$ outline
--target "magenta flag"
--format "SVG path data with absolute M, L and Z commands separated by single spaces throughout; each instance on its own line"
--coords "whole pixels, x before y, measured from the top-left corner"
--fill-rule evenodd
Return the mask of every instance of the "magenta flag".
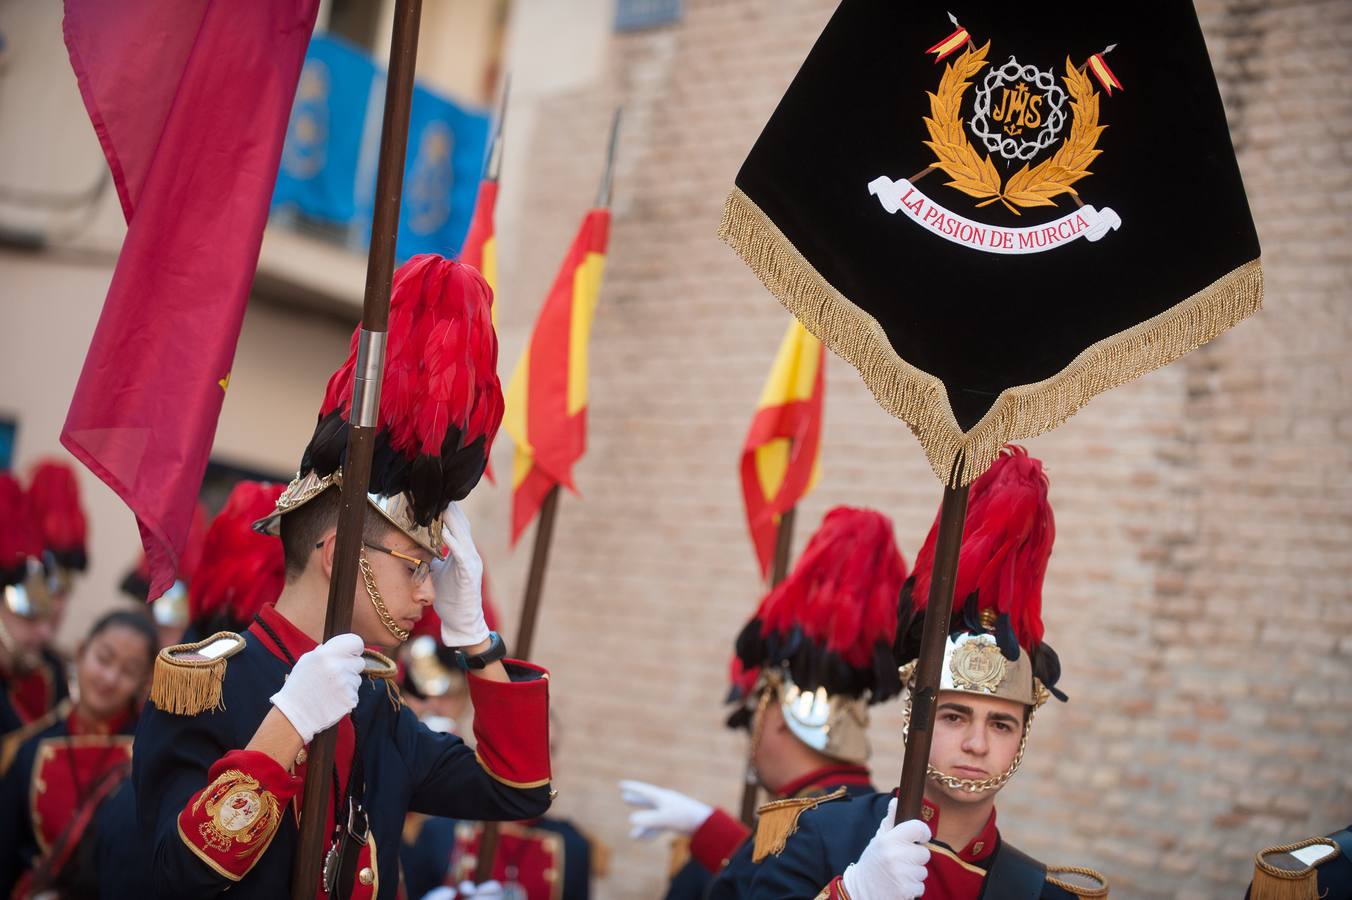
M 65 0 L 64 37 L 82 96 L 106 156 L 129 227 L 61 437 L 64 446 L 121 496 L 136 516 L 150 570 L 150 600 L 172 585 L 188 534 L 225 392 L 259 252 L 293 98 L 319 0 Z

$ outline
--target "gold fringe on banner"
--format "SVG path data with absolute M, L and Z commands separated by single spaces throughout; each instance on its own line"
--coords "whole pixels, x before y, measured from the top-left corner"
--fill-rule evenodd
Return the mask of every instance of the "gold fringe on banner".
M 804 812 L 819 805 L 845 796 L 847 791 L 844 786 L 828 794 L 814 797 L 790 798 L 769 802 L 759 807 L 757 811 L 759 817 L 754 837 L 753 852 L 753 861 L 759 863 L 768 856 L 782 851 L 789 837 L 797 831 L 798 820 Z
M 1287 853 L 1317 844 L 1329 845 L 1335 852 L 1339 849 L 1334 842 L 1325 838 L 1312 838 L 1300 842 L 1266 849 L 1255 855 L 1255 868 L 1249 900 L 1319 900 L 1317 871 L 1315 867 L 1306 865 L 1293 869 L 1283 868 L 1268 862 L 1264 857 L 1275 854 Z
M 175 645 L 162 649 L 156 659 L 149 698 L 159 710 L 179 715 L 196 715 L 202 711 L 222 709 L 222 685 L 228 659 L 246 646 L 243 638 L 236 633 L 221 631 L 199 642 Z M 229 647 L 215 647 L 219 642 L 229 642 Z M 209 648 L 217 652 L 207 654 L 201 652 Z
M 1176 360 L 1261 309 L 1263 290 L 1262 262 L 1256 258 L 1153 318 L 1089 346 L 1059 373 L 1041 382 L 1005 389 L 988 412 L 969 432 L 962 432 L 952 412 L 943 382 L 903 360 L 893 349 L 881 325 L 827 282 L 748 196 L 735 186 L 727 198 L 718 233 L 756 274 L 768 290 L 819 339 L 858 370 L 880 405 L 889 413 L 906 422 L 920 442 L 936 475 L 947 483 L 958 452 L 967 454 L 960 482 L 970 484 L 989 468 L 1006 442 L 1033 438 L 1062 424 L 1093 397 Z

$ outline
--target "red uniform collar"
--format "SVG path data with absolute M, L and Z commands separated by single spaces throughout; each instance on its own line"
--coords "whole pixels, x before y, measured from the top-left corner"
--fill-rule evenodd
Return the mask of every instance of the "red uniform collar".
M 122 733 L 131 723 L 135 717 L 133 710 L 129 708 L 110 719 L 105 721 L 97 722 L 86 719 L 77 715 L 74 704 L 69 701 L 63 701 L 63 705 L 69 709 L 65 717 L 68 733 L 73 736 L 88 735 L 110 735 Z
M 776 792 L 779 799 L 791 798 L 820 792 L 824 789 L 847 785 L 866 787 L 871 784 L 871 774 L 867 767 L 855 765 L 835 765 L 817 769 L 798 779 L 791 781 Z
M 988 858 L 994 851 L 998 843 L 998 832 L 996 828 L 996 812 L 993 807 L 984 827 L 963 849 L 955 851 L 960 860 L 968 862 L 976 862 Z M 939 823 L 940 809 L 925 798 L 922 802 L 921 818 L 929 827 L 932 833 L 937 833 Z
M 265 628 L 257 620 L 250 626 L 249 631 L 254 634 L 273 655 L 284 662 L 293 664 L 300 656 L 316 647 L 317 643 L 277 611 L 275 605 L 269 604 L 262 607 L 257 614 Z M 281 642 L 281 647 L 275 642 L 273 635 Z

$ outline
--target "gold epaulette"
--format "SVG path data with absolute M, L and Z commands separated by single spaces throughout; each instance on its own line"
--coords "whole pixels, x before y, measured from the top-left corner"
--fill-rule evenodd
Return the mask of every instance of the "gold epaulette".
M 1265 849 L 1255 855 L 1255 869 L 1250 894 L 1251 900 L 1316 900 L 1320 897 L 1316 870 L 1319 865 L 1338 856 L 1341 851 L 1337 843 L 1325 837 L 1314 837 L 1295 843 Z M 1322 855 L 1306 852 L 1297 857 L 1294 852 L 1316 847 L 1323 851 Z
M 161 650 L 156 659 L 149 698 L 159 710 L 179 715 L 196 715 L 204 711 L 222 709 L 222 686 L 228 658 L 245 648 L 244 638 L 237 633 L 221 631 L 201 641 L 170 646 Z
M 58 703 L 55 707 L 33 721 L 22 726 L 4 737 L 0 745 L 0 778 L 8 772 L 20 747 L 32 736 L 48 728 L 55 722 L 69 714 L 71 706 L 70 700 L 66 699 Z
M 584 839 L 588 842 L 590 850 L 590 869 L 593 879 L 602 879 L 608 876 L 611 868 L 611 848 L 605 843 L 587 833 L 583 832 Z
M 690 847 L 690 837 L 686 835 L 678 835 L 672 839 L 669 850 L 668 871 L 668 880 L 675 878 L 676 876 L 691 858 Z
M 1094 870 L 1084 867 L 1060 866 L 1048 866 L 1046 872 L 1046 881 L 1080 898 L 1106 898 L 1109 894 L 1109 887 L 1106 877 Z
M 831 793 L 813 797 L 791 798 L 769 802 L 757 808 L 759 817 L 754 837 L 753 861 L 758 863 L 770 855 L 778 855 L 783 849 L 789 837 L 796 832 L 799 818 L 803 813 L 820 805 L 846 796 L 847 788 L 842 786 Z

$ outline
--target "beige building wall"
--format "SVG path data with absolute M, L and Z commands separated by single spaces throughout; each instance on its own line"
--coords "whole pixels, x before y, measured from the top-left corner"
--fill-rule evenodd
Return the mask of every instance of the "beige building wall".
M 1059 527 L 1046 598 L 1047 637 L 1062 655 L 1071 702 L 1040 713 L 1025 769 L 1001 795 L 1000 824 L 1008 839 L 1050 862 L 1093 866 L 1108 874 L 1119 898 L 1238 896 L 1258 847 L 1344 826 L 1352 817 L 1352 596 L 1352 443 L 1348 233 L 1352 104 L 1345 90 L 1352 11 L 1337 0 L 1286 0 L 1265 4 L 1198 0 L 1266 255 L 1268 309 L 1208 348 L 1095 401 L 1060 430 L 1030 445 L 1050 466 Z M 787 315 L 713 233 L 736 168 L 834 6 L 829 0 L 686 0 L 680 24 L 622 36 L 612 33 L 613 0 L 515 0 L 507 25 L 505 66 L 514 76 L 498 216 L 503 377 L 515 363 L 563 252 L 596 190 L 613 106 L 625 104 L 608 271 L 593 335 L 589 451 L 576 472 L 582 497 L 564 496 L 535 650 L 553 673 L 560 814 L 571 816 L 615 851 L 602 900 L 659 896 L 666 866 L 665 845 L 629 842 L 617 778 L 650 779 L 730 807 L 736 803 L 745 740 L 721 727 L 730 641 L 760 597 L 736 479 L 739 448 Z M 70 192 L 94 185 L 103 166 L 59 41 L 59 3 L 12 0 L 0 7 L 10 57 L 0 76 L 0 222 L 53 234 L 45 252 L 0 251 L 0 412 L 19 417 L 19 467 L 58 450 L 57 437 L 109 279 L 122 228 L 110 193 L 92 211 L 33 212 L 14 189 Z M 220 460 L 285 471 L 295 466 L 328 374 L 341 358 L 359 299 L 364 261 L 269 232 L 216 441 Z M 833 357 L 828 372 L 823 479 L 801 513 L 797 549 L 832 504 L 870 505 L 891 515 L 909 561 L 932 519 L 940 490 L 907 430 L 878 409 L 853 370 Z M 68 646 L 96 612 L 113 603 L 116 582 L 139 551 L 133 520 L 110 492 L 85 473 L 94 558 L 62 638 Z M 514 622 L 532 536 L 508 548 L 508 490 L 484 484 L 469 505 L 506 621 Z M 892 704 L 874 716 L 877 781 L 888 787 L 900 770 L 899 708 Z M 437 65 L 456 45 L 432 23 L 447 0 L 428 0 L 422 65 L 449 90 L 473 77 Z M 510 473 L 510 441 L 496 445 L 496 471 Z

